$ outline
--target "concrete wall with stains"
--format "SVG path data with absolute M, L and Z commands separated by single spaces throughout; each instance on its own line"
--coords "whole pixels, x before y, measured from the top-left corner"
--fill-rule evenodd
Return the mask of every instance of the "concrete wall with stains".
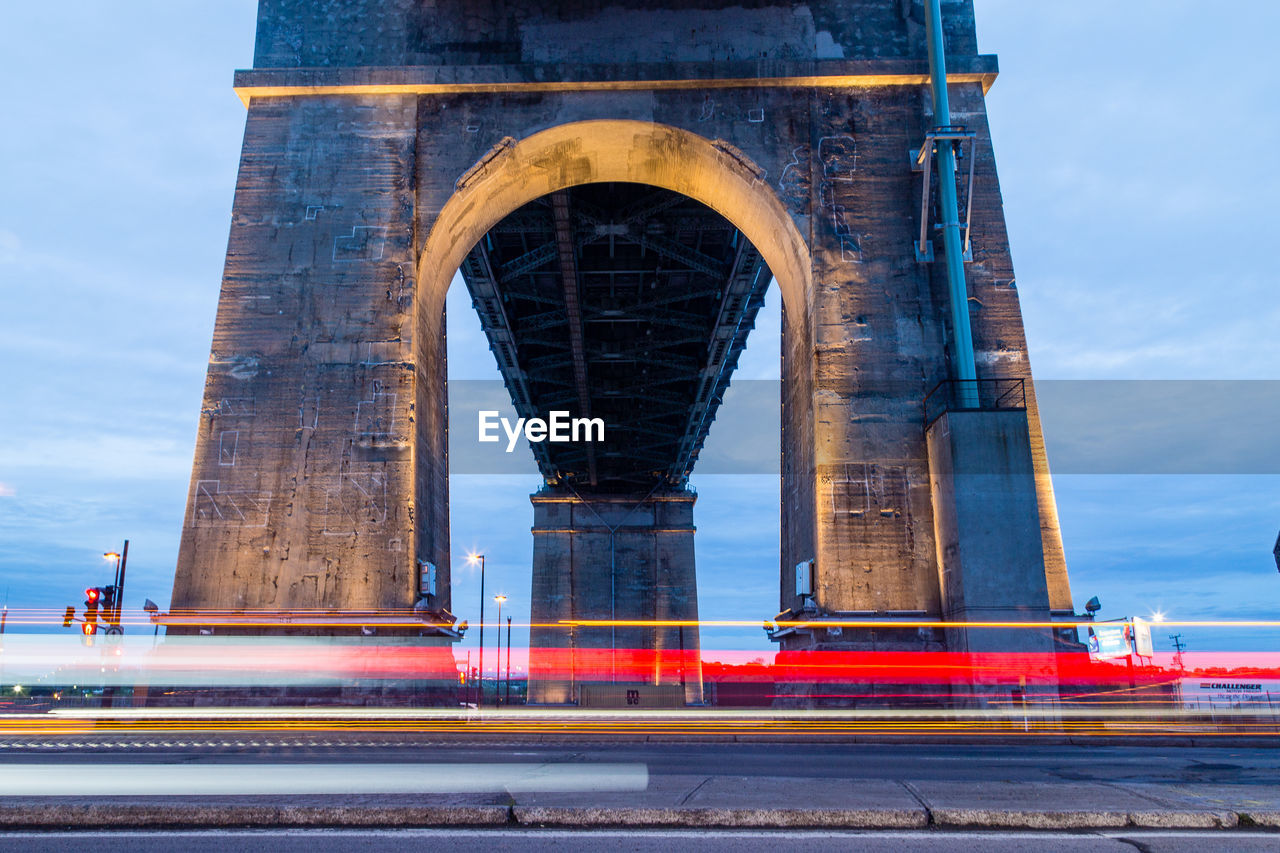
M 260 0 L 254 67 L 262 68 L 575 63 L 607 64 L 925 57 L 922 0 L 813 0 L 807 3 L 782 3 L 775 0 L 563 0 L 554 3 L 523 0 Z M 942 0 L 950 49 L 958 54 L 977 52 L 971 0 Z

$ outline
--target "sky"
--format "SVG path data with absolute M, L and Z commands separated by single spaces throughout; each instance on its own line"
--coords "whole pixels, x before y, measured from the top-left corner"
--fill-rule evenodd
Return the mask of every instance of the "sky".
M 1270 551 L 1280 525 L 1280 477 L 1260 409 L 1278 398 L 1264 380 L 1280 380 L 1280 318 L 1271 227 L 1280 178 L 1267 164 L 1280 128 L 1267 80 L 1280 7 L 1266 0 L 1245 0 L 1226 16 L 1204 2 L 976 0 L 980 49 L 1000 56 L 1001 74 L 987 101 L 1036 380 L 1062 390 L 1044 416 L 1076 606 L 1097 594 L 1109 619 L 1161 610 L 1174 619 L 1275 619 L 1280 613 L 1280 580 Z M 128 605 L 169 602 L 244 124 L 244 109 L 231 90 L 231 72 L 252 64 L 254 0 L 67 0 L 8 7 L 0 37 L 0 72 L 9 82 L 0 160 L 0 593 L 14 608 L 78 605 L 83 587 L 110 582 L 100 555 L 130 539 Z M 770 477 L 695 474 L 699 597 L 703 619 L 764 620 L 777 611 L 777 481 Z M 486 551 L 488 594 L 506 593 L 517 618 L 528 613 L 531 511 L 527 495 L 539 485 L 531 460 L 523 475 L 454 475 L 451 486 L 455 613 L 474 620 L 479 583 L 459 558 L 470 548 Z M 1090 434 L 1087 426 L 1128 421 L 1080 417 L 1067 380 L 1255 380 L 1251 385 L 1224 385 L 1205 397 L 1192 385 L 1144 431 Z M 492 360 L 461 286 L 450 293 L 450 367 L 453 378 L 494 379 Z M 1087 471 L 1070 453 L 1120 437 L 1140 446 L 1166 430 L 1183 438 L 1158 454 L 1168 465 Z M 777 379 L 778 295 L 772 292 L 738 370 L 739 378 Z M 1183 632 L 1192 649 L 1276 648 L 1280 634 L 1192 628 Z M 1234 425 L 1256 423 L 1246 460 L 1195 467 Z M 703 647 L 769 650 L 762 630 L 704 631 Z M 1227 396 L 1239 406 L 1206 426 L 1207 401 Z M 728 400 L 716 428 L 734 419 Z M 725 434 L 713 428 L 708 453 Z

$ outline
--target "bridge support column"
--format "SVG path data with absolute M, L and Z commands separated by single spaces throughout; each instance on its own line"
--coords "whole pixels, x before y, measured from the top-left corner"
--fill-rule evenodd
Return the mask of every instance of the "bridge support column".
M 531 647 L 528 696 L 531 704 L 571 704 L 655 707 L 702 702 L 692 513 L 696 494 L 683 489 L 643 494 L 600 494 L 550 487 L 530 496 L 534 507 Z
M 1056 699 L 1056 665 L 1051 613 L 1026 409 L 946 411 L 928 427 L 927 436 L 934 523 L 944 618 L 949 622 L 1000 623 L 999 627 L 948 628 L 947 647 L 954 652 L 1001 656 L 970 666 L 963 684 L 952 685 L 959 695 L 970 694 L 983 705 L 989 699 L 999 702 Z M 1034 623 L 1024 628 L 1009 623 Z M 999 659 L 1005 666 L 989 666 Z

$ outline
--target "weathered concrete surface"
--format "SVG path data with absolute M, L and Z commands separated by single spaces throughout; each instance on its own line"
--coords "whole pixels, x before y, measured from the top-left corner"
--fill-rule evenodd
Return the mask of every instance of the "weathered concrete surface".
M 703 701 L 695 570 L 693 508 L 697 495 L 686 490 L 648 495 L 585 494 L 549 488 L 530 496 L 534 506 L 531 647 L 551 652 L 530 656 L 529 701 L 534 704 L 576 704 L 583 683 L 683 685 L 686 703 Z M 601 621 L 690 622 L 683 627 L 571 625 L 580 620 Z
M 432 539 L 448 520 L 444 500 L 416 507 L 407 499 L 416 480 L 412 409 L 415 375 L 406 336 L 413 279 L 413 174 L 417 104 L 407 97 L 264 102 L 249 113 L 225 270 L 172 607 L 232 610 L 381 609 L 412 605 L 415 553 L 441 566 L 447 604 L 447 542 Z
M 953 411 L 942 414 L 927 431 L 939 576 L 945 619 L 958 622 L 1049 622 L 1050 615 L 1032 460 L 1025 411 Z M 948 628 L 948 647 L 954 651 L 1010 651 L 1051 652 L 1054 644 L 1048 630 Z
M 111 828 L 122 829 L 273 826 L 371 827 L 424 826 L 470 826 L 503 825 L 510 822 L 510 807 L 503 805 L 476 805 L 456 806 L 442 805 L 400 806 L 352 805 L 341 803 L 322 805 L 281 805 L 265 802 L 198 805 L 189 804 L 103 803 L 99 802 L 48 802 L 26 805 L 0 805 L 0 826 L 6 829 Z
M 1239 815 L 1232 809 L 1206 807 L 1178 796 L 1153 797 L 1128 786 L 1062 782 L 1051 783 L 990 781 L 981 783 L 919 780 L 908 783 L 930 812 L 932 823 L 939 826 L 980 826 L 1034 829 L 1060 829 L 1138 826 L 1145 827 L 1208 828 L 1229 828 L 1238 825 Z
M 830 0 L 799 5 L 776 2 L 565 3 L 557 6 L 391 0 L 262 0 L 255 74 L 302 86 L 289 96 L 242 80 L 249 113 L 228 258 L 173 601 L 174 608 L 411 607 L 417 596 L 417 561 L 433 562 L 441 574 L 430 607 L 449 607 L 444 293 L 462 256 L 501 216 L 546 193 L 596 180 L 646 183 L 689 195 L 728 217 L 766 257 L 785 302 L 781 608 L 798 607 L 792 566 L 816 559 L 815 603 L 824 611 L 942 613 L 921 400 L 948 374 L 946 288 L 941 265 L 918 265 L 911 245 L 921 201 L 906 155 L 931 125 L 918 0 Z M 965 77 L 951 87 L 954 119 L 978 133 L 970 301 L 980 376 L 1031 377 L 983 100 L 985 78 Z M 1070 610 L 1071 601 L 1034 396 L 1029 386 L 1029 427 L 1050 610 Z M 360 82 L 408 65 L 433 66 L 435 79 L 476 80 L 509 68 L 502 84 L 435 95 Z M 955 68 L 978 67 L 970 2 L 943 3 Z M 757 70 L 790 63 L 808 75 L 766 85 L 719 85 L 752 60 Z M 311 89 L 316 71 L 339 71 L 358 85 L 337 90 Z M 618 86 L 627 80 L 682 80 L 688 85 Z M 661 26 L 632 26 L 641 4 Z M 627 50 L 612 36 L 631 28 Z
M 1265 830 L 1278 828 L 1275 787 L 1263 791 L 1227 785 L 1232 794 L 1216 807 L 1202 805 L 1194 785 L 1183 792 L 1149 791 L 1132 784 L 945 782 L 914 780 L 832 780 L 819 786 L 803 776 L 657 775 L 643 792 L 579 794 L 499 792 L 489 795 L 397 795 L 326 797 L 225 797 L 193 799 L 176 797 L 126 798 L 9 798 L 0 805 L 0 826 L 9 829 L 289 826 L 485 826 L 518 824 L 524 826 L 656 826 L 898 829 L 931 827 L 1036 830 L 1151 828 L 1211 830 L 1250 826 Z
M 638 794 L 515 794 L 514 818 L 521 823 L 535 825 L 617 825 L 819 827 L 907 828 L 927 826 L 928 813 L 903 786 L 895 782 L 868 781 L 855 783 L 845 780 L 822 786 L 805 785 L 800 778 L 672 775 L 652 777 L 649 789 Z
M 403 65 L 483 65 L 569 61 L 612 64 L 774 58 L 823 59 L 923 56 L 923 21 L 920 0 L 854 0 L 787 3 L 734 0 L 566 0 L 550 4 L 533 0 L 433 0 L 260 0 L 254 67 L 398 66 Z M 954 52 L 977 52 L 970 0 L 944 0 L 944 23 Z

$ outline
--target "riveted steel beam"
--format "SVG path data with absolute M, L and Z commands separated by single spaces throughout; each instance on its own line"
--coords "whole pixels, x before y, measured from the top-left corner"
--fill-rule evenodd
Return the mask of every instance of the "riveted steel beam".
M 587 375 L 583 328 L 580 306 L 576 255 L 577 251 L 569 208 L 569 196 L 567 191 L 559 191 L 552 195 L 553 220 L 555 228 L 557 252 L 562 279 L 564 299 L 564 308 L 575 382 L 578 394 L 579 416 L 590 417 L 591 401 Z M 590 482 L 593 487 L 599 483 L 593 445 L 589 442 L 586 446 Z

